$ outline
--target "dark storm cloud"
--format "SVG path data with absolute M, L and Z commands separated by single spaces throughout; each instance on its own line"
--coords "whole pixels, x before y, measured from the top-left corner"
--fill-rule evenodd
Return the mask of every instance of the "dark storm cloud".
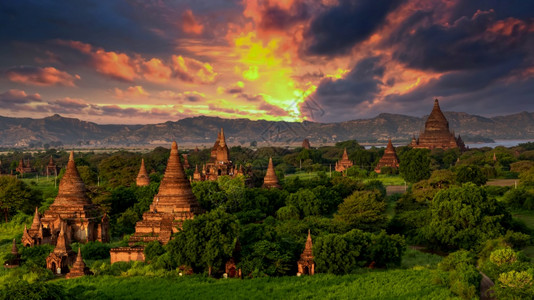
M 321 119 L 315 121 L 327 121 L 348 120 L 356 118 L 359 105 L 365 102 L 372 102 L 380 90 L 381 85 L 383 84 L 381 79 L 385 70 L 384 66 L 380 62 L 380 57 L 369 57 L 358 62 L 345 78 L 336 80 L 330 78 L 326 78 L 322 80 L 317 89 L 311 98 L 316 106 L 325 112 Z M 306 113 L 306 109 L 301 109 L 302 113 Z
M 79 1 L 63 0 L 52 0 L 30 1 L 19 0 L 15 1 L 2 1 L 0 8 L 0 43 L 16 41 L 43 43 L 43 41 L 55 39 L 70 40 L 78 40 L 108 49 L 130 51 L 141 53 L 165 53 L 173 50 L 175 46 L 175 40 L 183 36 L 183 32 L 177 28 L 184 10 L 189 8 L 195 11 L 202 9 L 203 14 L 219 9 L 237 7 L 236 1 L 181 1 L 171 2 L 108 0 L 104 1 L 97 1 L 83 0 Z M 212 18 L 211 23 L 222 22 L 222 19 Z
M 532 18 L 534 13 L 534 1 L 516 0 L 508 0 L 504 1 L 500 0 L 470 0 L 468 1 L 458 1 L 450 11 L 451 20 L 455 20 L 463 16 L 472 15 L 479 10 L 486 11 L 491 9 L 495 11 L 497 18 L 502 19 L 511 17 L 523 19 L 528 18 Z
M 268 6 L 263 9 L 261 18 L 260 27 L 264 29 L 284 30 L 299 22 L 309 18 L 309 11 L 308 6 L 305 2 L 301 1 L 297 1 L 291 6 L 289 10 L 285 10 L 277 6 Z
M 534 79 L 523 79 L 514 81 L 506 80 L 521 64 L 520 59 L 503 64 L 475 70 L 463 70 L 451 72 L 420 86 L 408 93 L 401 95 L 394 94 L 386 96 L 381 107 L 381 111 L 388 112 L 399 112 L 414 115 L 420 115 L 428 113 L 428 105 L 420 105 L 430 101 L 436 97 L 447 103 L 446 110 L 460 111 L 477 114 L 492 113 L 512 113 L 521 110 L 531 110 L 532 94 L 534 90 Z
M 314 55 L 337 55 L 347 53 L 356 44 L 365 40 L 379 28 L 383 24 L 387 14 L 404 1 L 401 0 L 340 0 L 339 5 L 329 8 L 313 19 L 305 35 L 305 46 L 308 53 Z
M 473 15 L 460 17 L 447 27 L 441 24 L 427 24 L 426 20 L 430 17 L 430 13 L 417 12 L 412 17 L 408 18 L 390 38 L 387 47 L 394 48 L 393 57 L 409 67 L 423 70 L 444 71 L 485 68 L 489 65 L 500 64 L 510 60 L 524 59 L 529 53 L 529 43 L 534 37 L 534 32 L 529 32 L 532 21 L 508 20 L 497 20 L 495 11 L 478 11 Z M 503 28 L 503 30 L 491 30 L 491 28 Z

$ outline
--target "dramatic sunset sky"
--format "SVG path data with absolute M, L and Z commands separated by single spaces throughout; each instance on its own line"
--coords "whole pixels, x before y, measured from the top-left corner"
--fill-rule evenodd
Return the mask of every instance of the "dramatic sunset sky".
M 170 121 L 201 115 L 253 119 L 334 122 L 373 117 L 382 112 L 420 116 L 428 114 L 436 97 L 441 100 L 442 109 L 491 116 L 534 110 L 534 0 L 319 0 L 315 1 L 251 0 L 198 0 L 186 1 L 142 0 L 33 0 L 13 0 L 0 2 L 0 116 L 37 118 L 56 114 L 101 123 L 143 124 Z

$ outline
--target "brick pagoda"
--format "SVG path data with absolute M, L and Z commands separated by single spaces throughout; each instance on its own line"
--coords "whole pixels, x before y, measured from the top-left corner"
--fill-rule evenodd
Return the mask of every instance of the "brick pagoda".
M 143 245 L 152 241 L 158 241 L 163 244 L 169 243 L 172 234 L 177 232 L 181 226 L 184 220 L 191 219 L 196 215 L 203 212 L 196 198 L 192 192 L 191 186 L 179 157 L 177 143 L 173 142 L 170 155 L 165 172 L 164 176 L 160 184 L 159 190 L 152 203 L 149 210 L 143 214 L 143 219 L 136 224 L 135 232 L 130 238 L 129 243 L 130 247 L 124 247 L 111 249 L 111 262 L 137 260 L 144 260 Z
M 433 109 L 426 122 L 424 132 L 422 132 L 418 138 L 414 137 L 409 146 L 413 148 L 420 148 L 433 149 L 438 148 L 446 150 L 458 148 L 462 151 L 467 150 L 460 136 L 455 137 L 454 133 L 450 131 L 448 122 L 440 108 L 438 99 L 435 100 Z
M 344 171 L 348 168 L 352 166 L 353 166 L 353 162 L 349 160 L 346 148 L 345 148 L 341 159 L 337 162 L 336 163 L 335 167 L 335 171 L 339 172 L 343 172 Z
M 67 279 L 85 276 L 86 275 L 91 275 L 93 274 L 85 264 L 81 255 L 81 248 L 78 248 L 78 253 L 76 259 L 76 260 L 73 265 L 69 272 L 66 276 Z
M 280 188 L 280 185 L 279 185 L 277 176 L 276 176 L 272 160 L 272 157 L 270 157 L 266 174 L 264 178 L 264 182 L 262 186 L 264 188 Z
M 74 264 L 76 254 L 72 250 L 66 236 L 66 223 L 61 223 L 56 245 L 54 249 L 49 255 L 46 259 L 46 263 L 47 269 L 50 269 L 53 273 L 58 274 L 66 274 L 69 270 L 68 266 Z
M 399 166 L 399 161 L 397 156 L 396 151 L 392 144 L 391 139 L 389 139 L 387 146 L 385 150 L 384 154 L 378 163 L 374 171 L 377 173 L 381 173 L 381 168 L 386 167 L 390 167 L 396 170 Z
M 302 143 L 302 148 L 310 150 L 308 149 L 311 149 L 311 145 L 310 144 L 309 139 L 305 138 Z
M 36 209 L 33 221 L 30 229 L 25 228 L 22 239 L 23 246 L 30 246 L 44 244 L 50 244 L 55 245 L 62 225 L 65 225 L 65 235 L 67 243 L 76 242 L 84 243 L 91 241 L 109 242 L 109 219 L 106 214 L 102 214 L 98 206 L 93 204 L 86 194 L 86 188 L 76 168 L 72 152 L 71 151 L 65 174 L 60 182 L 58 194 L 54 201 L 47 211 L 41 217 Z
M 315 266 L 313 252 L 313 247 L 310 230 L 308 230 L 308 235 L 304 250 L 300 257 L 300 258 L 297 264 L 298 264 L 298 275 L 314 275 L 315 271 Z
M 136 185 L 139 186 L 148 186 L 150 183 L 149 175 L 148 174 L 145 166 L 144 159 L 142 159 L 140 169 L 136 179 Z

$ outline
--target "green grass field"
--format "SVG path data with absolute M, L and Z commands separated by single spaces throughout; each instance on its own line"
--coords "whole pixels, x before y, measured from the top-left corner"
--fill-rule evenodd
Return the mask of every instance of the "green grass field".
M 431 271 L 427 269 L 418 270 L 412 269 L 398 269 L 386 271 L 369 271 L 365 270 L 358 274 L 339 276 L 321 274 L 299 277 L 258 278 L 245 280 L 233 279 L 222 279 L 218 280 L 197 276 L 159 278 L 149 277 L 115 277 L 107 276 L 93 277 L 89 276 L 82 278 L 68 280 L 62 279 L 55 281 L 70 289 L 76 289 L 81 299 L 174 299 L 178 298 L 183 299 L 455 299 L 447 288 L 431 284 Z

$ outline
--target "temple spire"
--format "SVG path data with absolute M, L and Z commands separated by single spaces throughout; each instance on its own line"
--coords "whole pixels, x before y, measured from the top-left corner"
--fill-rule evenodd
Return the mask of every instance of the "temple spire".
M 267 188 L 280 188 L 280 186 L 278 182 L 278 179 L 275 172 L 273 163 L 272 158 L 273 157 L 270 157 L 266 174 L 264 178 L 264 182 L 262 187 Z
M 38 230 L 40 225 L 41 225 L 39 212 L 38 211 L 38 207 L 36 207 L 35 210 L 34 217 L 32 222 L 31 229 L 36 230 Z
M 139 186 L 148 186 L 150 183 L 149 177 L 145 166 L 144 159 L 142 159 L 142 160 L 139 172 L 136 179 L 136 185 Z
M 348 157 L 347 150 L 345 147 L 344 150 L 342 157 L 342 160 L 348 160 Z
M 220 133 L 221 139 L 220 137 L 220 142 L 219 142 L 221 147 L 225 147 L 226 145 L 225 137 L 224 133 L 224 129 L 222 128 L 221 127 Z
M 65 173 L 59 184 L 59 189 L 58 194 L 54 202 L 50 207 L 62 206 L 60 207 L 69 206 L 81 206 L 92 205 L 91 201 L 86 194 L 86 190 L 85 185 L 80 176 L 75 164 L 73 151 L 71 151 Z
M 55 253 L 67 253 L 69 249 L 70 250 L 71 250 L 66 237 L 65 228 L 65 224 L 62 220 L 61 223 L 60 227 L 61 227 L 57 240 L 56 246 L 54 250 Z

